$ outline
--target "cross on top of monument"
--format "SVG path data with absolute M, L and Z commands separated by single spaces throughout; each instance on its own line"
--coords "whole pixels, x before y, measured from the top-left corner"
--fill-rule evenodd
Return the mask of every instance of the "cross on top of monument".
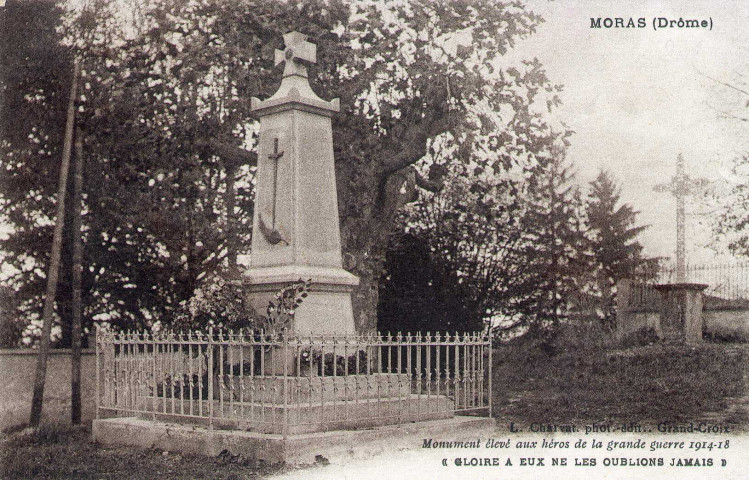
M 300 61 L 305 61 L 311 63 L 316 63 L 316 45 L 307 41 L 307 35 L 294 31 L 283 35 L 285 46 L 284 51 L 275 49 L 275 60 L 274 65 L 278 65 L 283 62 L 285 62 L 283 77 L 299 76 L 307 79 L 307 69 Z
M 309 83 L 306 64 L 316 63 L 316 45 L 307 41 L 307 35 L 294 31 L 283 35 L 285 46 L 283 50 L 275 49 L 275 66 L 285 61 L 285 66 L 281 83 L 277 91 L 269 98 L 263 101 L 253 96 L 251 100 L 251 109 L 257 116 L 261 116 L 291 108 L 303 110 L 316 113 L 330 117 L 334 113 L 340 111 L 340 103 L 338 98 L 328 102 L 320 98 L 312 89 Z

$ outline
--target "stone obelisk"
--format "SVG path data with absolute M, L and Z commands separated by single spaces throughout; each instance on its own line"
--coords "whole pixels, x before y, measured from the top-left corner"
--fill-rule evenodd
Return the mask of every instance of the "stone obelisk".
M 275 51 L 275 65 L 286 62 L 279 91 L 265 101 L 252 97 L 251 110 L 260 120 L 258 163 L 250 268 L 244 276 L 251 303 L 258 312 L 264 313 L 269 300 L 284 286 L 300 279 L 313 281 L 310 293 L 296 312 L 292 332 L 298 335 L 355 334 L 351 297 L 352 290 L 358 283 L 358 278 L 342 268 L 341 246 L 336 186 L 331 117 L 339 111 L 339 99 L 328 102 L 321 99 L 311 90 L 304 62 L 316 62 L 316 46 L 306 41 L 306 36 L 295 31 L 284 35 L 285 49 Z

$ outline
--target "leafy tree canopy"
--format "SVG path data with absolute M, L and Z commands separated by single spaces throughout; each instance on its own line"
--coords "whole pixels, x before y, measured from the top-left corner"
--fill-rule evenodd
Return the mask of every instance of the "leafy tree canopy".
M 63 20 L 64 43 L 84 62 L 83 90 L 79 103 L 79 122 L 85 134 L 86 190 L 84 221 L 86 316 L 114 322 L 123 327 L 148 327 L 157 318 L 166 318 L 191 296 L 204 276 L 232 265 L 237 253 L 248 252 L 257 125 L 249 110 L 250 97 L 268 98 L 278 86 L 281 70 L 273 67 L 273 49 L 282 47 L 282 34 L 294 29 L 308 35 L 318 48 L 317 64 L 310 69 L 311 86 L 322 98 L 340 97 L 342 113 L 334 119 L 334 140 L 346 267 L 362 278 L 354 299 L 359 329 L 374 329 L 378 286 L 389 235 L 398 210 L 424 190 L 439 190 L 446 171 L 454 169 L 466 176 L 533 165 L 549 154 L 555 136 L 544 116 L 558 101 L 558 87 L 550 82 L 536 59 L 511 66 L 503 57 L 517 40 L 531 34 L 542 20 L 519 3 L 476 0 L 468 2 L 428 1 L 393 2 L 345 1 L 279 2 L 253 1 L 163 0 L 155 2 L 133 2 L 127 10 L 108 2 L 95 1 L 72 5 Z M 3 144 L 2 167 L 6 174 L 1 203 L 15 231 L 0 247 L 19 272 L 10 282 L 22 295 L 29 311 L 39 307 L 54 195 L 55 176 L 60 142 L 48 133 L 31 131 Z M 47 83 L 27 102 L 46 102 L 57 90 Z M 50 172 L 44 180 L 35 175 L 34 161 Z M 41 106 L 28 126 L 44 123 Z M 49 121 L 48 130 L 61 130 L 62 123 Z
M 720 207 L 714 227 L 714 237 L 717 243 L 725 242 L 728 246 L 729 251 L 740 256 L 749 257 L 749 156 L 745 156 L 735 161 L 732 171 L 730 192 L 718 200 Z

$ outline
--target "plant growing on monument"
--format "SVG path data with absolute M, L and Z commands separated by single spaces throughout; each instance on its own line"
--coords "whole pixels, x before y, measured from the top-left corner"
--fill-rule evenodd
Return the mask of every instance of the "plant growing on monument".
M 200 287 L 196 288 L 193 296 L 182 304 L 175 315 L 172 328 L 179 331 L 204 330 L 210 327 L 215 327 L 228 329 L 249 328 L 254 328 L 258 315 L 246 300 L 241 284 L 235 281 L 227 280 L 221 276 L 212 276 L 205 279 Z
M 259 329 L 269 332 L 283 333 L 290 327 L 294 317 L 296 309 L 301 305 L 304 299 L 308 296 L 311 285 L 311 279 L 305 280 L 299 279 L 299 280 L 281 289 L 269 303 L 266 309 L 266 316 L 259 316 L 257 321 Z
M 246 291 L 241 282 L 236 280 L 228 280 L 218 275 L 205 279 L 202 285 L 197 288 L 193 297 L 181 305 L 170 327 L 182 331 L 199 331 L 204 332 L 211 327 L 223 329 L 223 332 L 214 332 L 214 339 L 222 339 L 227 330 L 247 330 L 255 341 L 282 339 L 293 321 L 296 310 L 308 295 L 311 287 L 311 280 L 299 280 L 281 288 L 269 302 L 264 315 L 258 314 L 248 301 Z M 217 382 L 227 382 L 227 378 L 238 375 L 242 369 L 249 374 L 261 375 L 265 373 L 261 369 L 261 357 L 272 349 L 271 344 L 260 348 L 249 349 L 248 354 L 255 356 L 254 361 L 245 361 L 240 369 L 240 364 L 230 364 L 228 357 L 220 355 L 220 349 L 214 349 L 213 353 L 214 369 L 213 374 Z M 189 394 L 198 399 L 198 383 L 202 382 L 203 398 L 207 398 L 208 372 L 206 371 L 201 379 L 196 376 L 191 379 L 186 375 L 180 374 L 174 377 L 170 376 L 158 385 L 158 395 L 169 397 L 174 392 L 180 395 L 192 385 L 192 389 Z M 227 372 L 229 377 L 224 378 L 217 377 L 220 371 Z
M 179 330 L 198 330 L 203 331 L 210 327 L 228 330 L 249 329 L 258 333 L 262 331 L 270 334 L 281 333 L 287 330 L 293 320 L 296 310 L 308 295 L 312 280 L 305 281 L 301 279 L 281 288 L 269 302 L 264 315 L 257 312 L 248 301 L 245 287 L 238 280 L 228 280 L 216 274 L 206 279 L 189 300 L 183 303 L 174 320 L 172 327 Z

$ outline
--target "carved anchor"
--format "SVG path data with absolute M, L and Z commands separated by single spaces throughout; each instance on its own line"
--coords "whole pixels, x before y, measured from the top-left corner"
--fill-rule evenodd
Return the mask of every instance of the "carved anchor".
M 282 242 L 289 246 L 289 242 L 284 239 L 281 234 L 276 228 L 276 214 L 278 175 L 278 165 L 280 158 L 284 155 L 284 151 L 278 152 L 279 142 L 278 138 L 274 138 L 274 152 L 268 155 L 269 159 L 273 160 L 274 171 L 273 180 L 273 193 L 272 216 L 272 224 L 270 228 L 265 224 L 261 214 L 259 214 L 259 227 L 262 234 L 268 243 L 275 245 Z

